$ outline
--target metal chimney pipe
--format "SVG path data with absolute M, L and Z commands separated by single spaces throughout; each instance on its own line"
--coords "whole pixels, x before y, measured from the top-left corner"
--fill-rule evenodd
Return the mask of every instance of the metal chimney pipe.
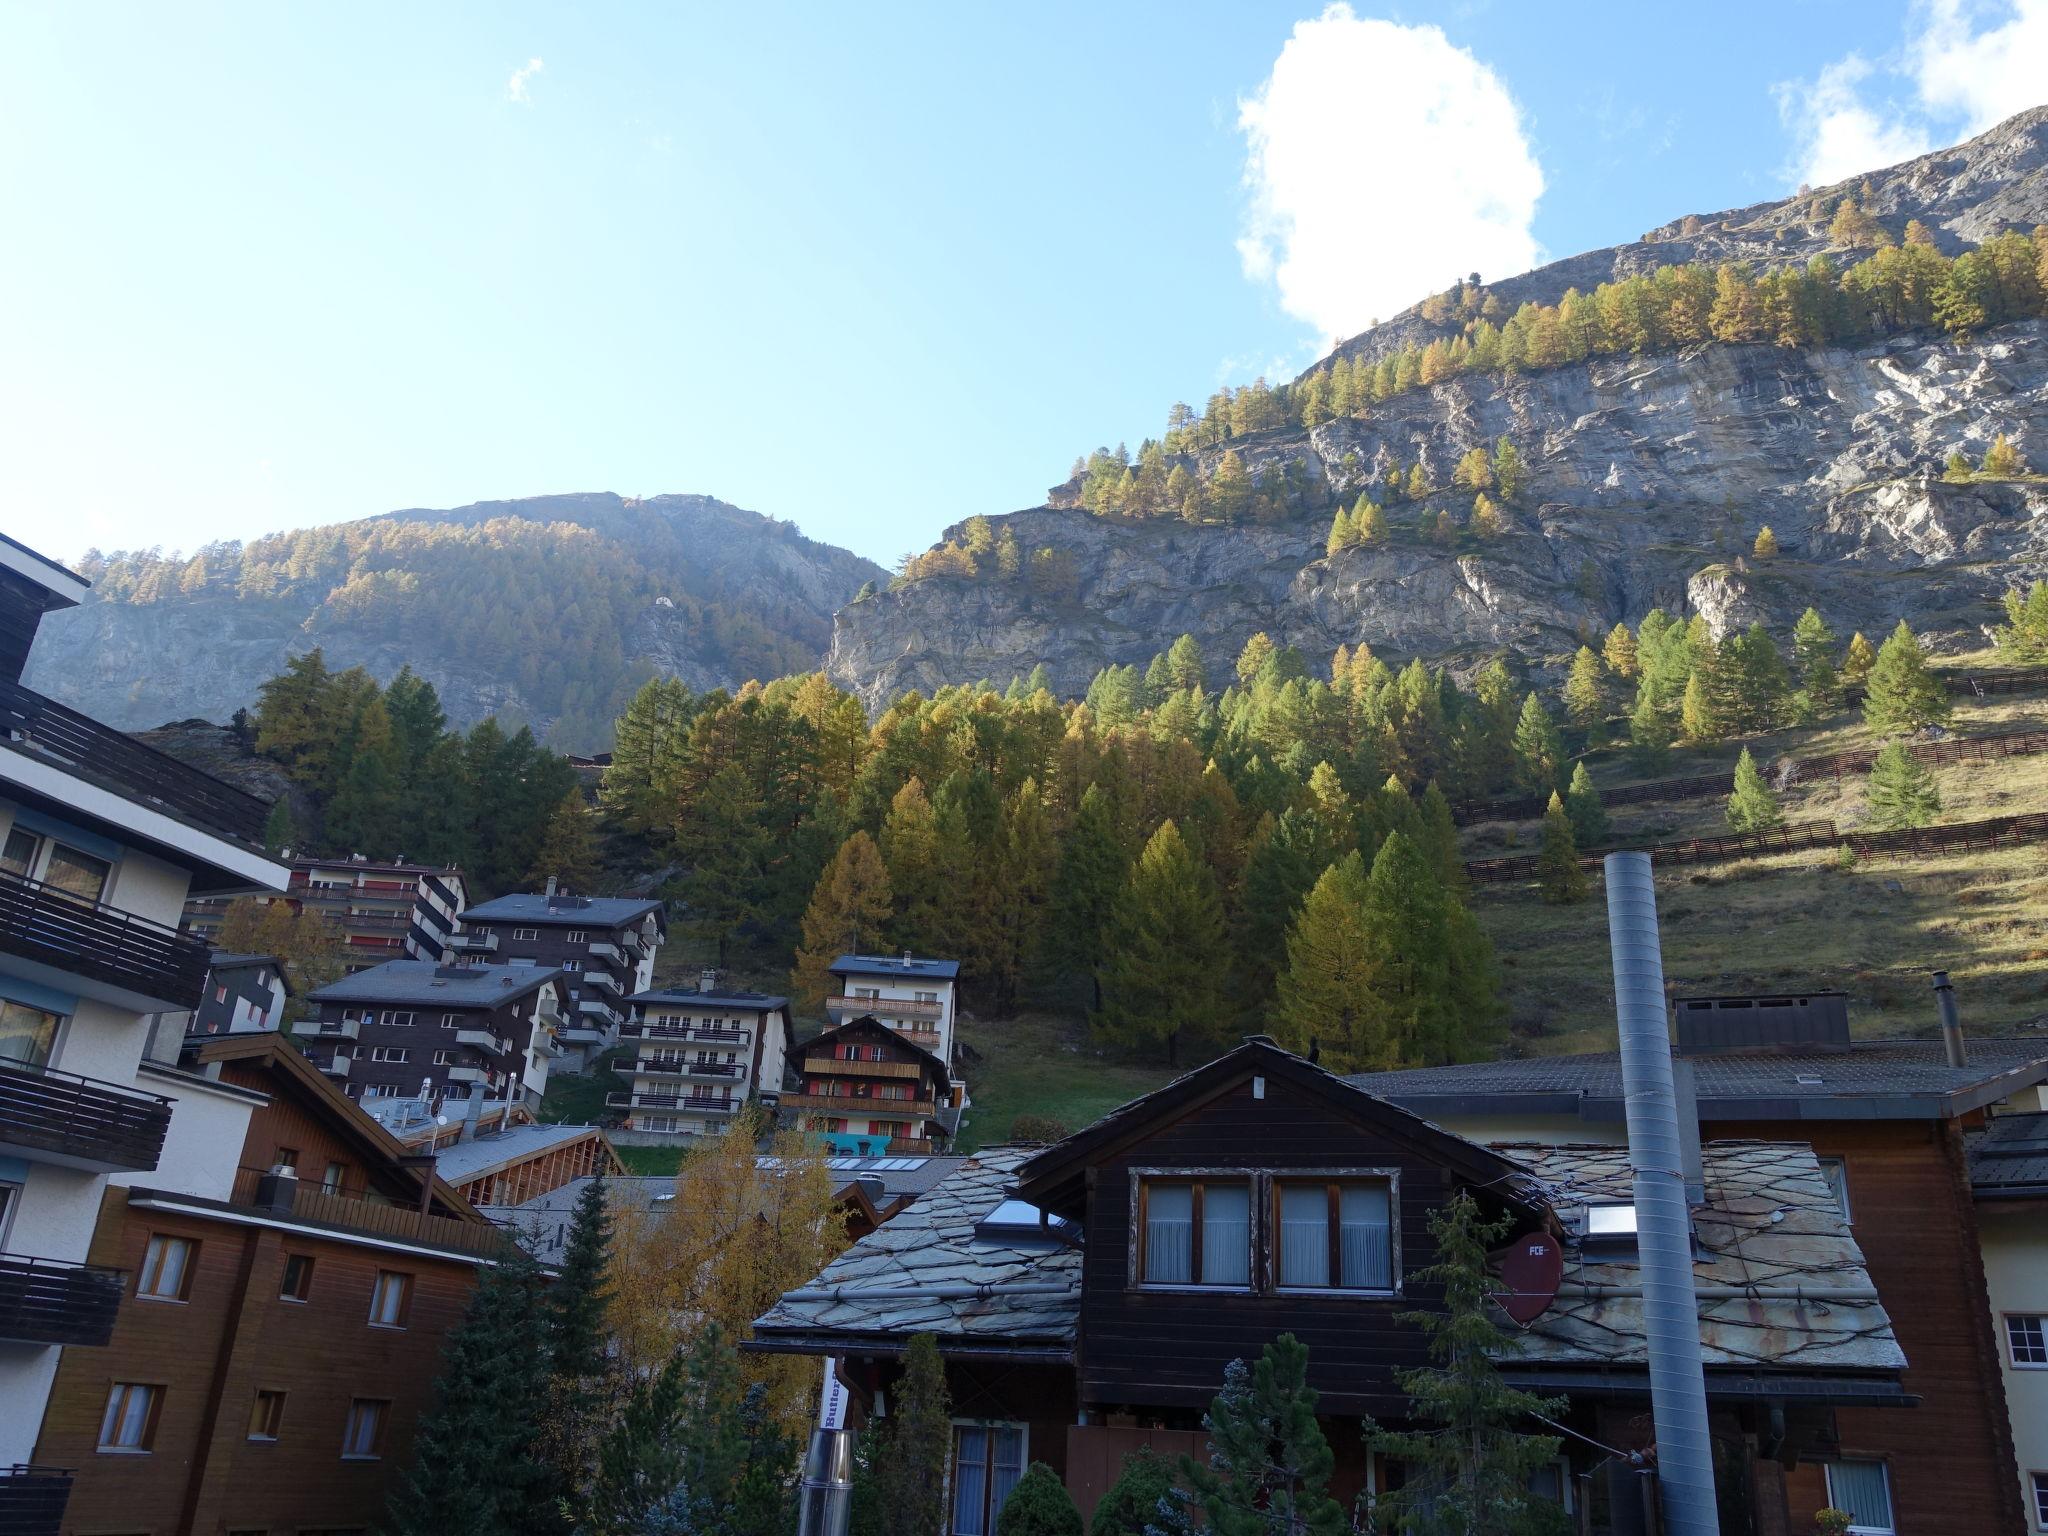
M 1686 1189 L 1683 1142 L 1679 1130 L 1654 890 L 1648 854 L 1625 852 L 1606 855 L 1604 865 L 1630 1161 L 1632 1172 L 1659 1483 L 1665 1528 L 1673 1536 L 1719 1536 L 1693 1265 L 1691 1221 Z
M 855 1433 L 845 1427 L 846 1390 L 836 1379 L 835 1364 L 829 1356 L 825 1361 L 819 1415 L 803 1465 L 799 1494 L 799 1536 L 846 1536 L 850 1520 Z
M 1938 970 L 1932 973 L 1933 985 L 1939 1011 L 1941 1032 L 1947 1064 L 1950 1068 L 1959 1069 L 1967 1067 L 1967 1050 L 1953 988 L 1946 971 Z

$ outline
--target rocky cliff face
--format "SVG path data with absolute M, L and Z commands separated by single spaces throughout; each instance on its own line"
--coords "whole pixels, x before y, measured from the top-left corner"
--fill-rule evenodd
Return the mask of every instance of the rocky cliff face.
M 123 729 L 137 729 L 192 715 L 220 721 L 254 702 L 256 688 L 291 656 L 321 645 L 333 667 L 363 666 L 384 681 L 406 663 L 433 682 L 453 722 L 466 725 L 492 713 L 517 718 L 547 734 L 562 714 L 521 681 L 544 673 L 551 643 L 569 630 L 578 603 L 618 602 L 623 610 L 603 616 L 619 651 L 585 667 L 595 707 L 554 744 L 573 750 L 610 745 L 599 737 L 615 693 L 650 672 L 676 675 L 696 689 L 740 683 L 754 673 L 815 664 L 827 647 L 832 612 L 883 569 L 849 552 L 804 538 L 793 526 L 699 495 L 635 500 L 594 493 L 395 512 L 370 523 L 515 527 L 531 535 L 562 525 L 597 536 L 600 563 L 633 573 L 600 596 L 542 572 L 520 572 L 538 598 L 510 646 L 461 648 L 437 640 L 431 626 L 436 584 L 450 580 L 449 571 L 408 569 L 402 555 L 377 557 L 376 578 L 418 586 L 407 622 L 394 622 L 391 609 L 349 601 L 348 581 L 365 573 L 344 567 L 332 582 L 302 583 L 280 596 L 249 595 L 230 579 L 144 601 L 94 599 L 44 620 L 26 680 L 31 685 Z M 544 561 L 545 539 L 504 540 L 510 559 Z M 466 593 L 467 614 L 487 614 L 499 604 Z
M 1324 558 L 1329 511 L 1265 525 L 1208 526 L 1098 518 L 1074 507 L 1078 485 L 1054 487 L 1047 506 L 1002 517 L 1027 549 L 1070 553 L 1079 593 L 1054 603 L 1018 583 L 925 579 L 840 612 L 828 670 L 874 705 L 902 688 L 1010 678 L 1044 662 L 1062 693 L 1079 691 L 1103 664 L 1143 662 L 1185 631 L 1221 662 L 1257 630 L 1316 654 L 1363 641 L 1385 656 L 1471 662 L 1504 647 L 1552 667 L 1582 640 L 1658 605 L 1728 626 L 1760 618 L 1785 627 L 1811 602 L 1840 630 L 1877 634 L 1903 617 L 1947 645 L 1980 645 L 2004 587 L 2048 573 L 2048 481 L 1949 484 L 1939 464 L 1955 448 L 1977 457 L 2002 430 L 2048 472 L 2048 334 L 2032 322 L 2002 328 L 1967 345 L 1911 339 L 1803 355 L 1761 346 L 1707 346 L 1676 356 L 1604 359 L 1519 377 L 1460 377 L 1308 431 L 1278 430 L 1232 442 L 1247 468 L 1307 471 L 1310 504 L 1386 496 L 1389 471 L 1421 461 L 1440 488 L 1465 450 L 1511 436 L 1529 464 L 1530 484 L 1503 535 L 1440 546 L 1426 538 L 1425 513 L 1470 507 L 1470 494 L 1444 491 L 1417 504 L 1390 505 L 1391 539 Z M 1917 217 L 1948 250 L 2048 221 L 2048 106 L 2019 115 L 1969 143 L 1809 195 L 1673 222 L 1630 244 L 1586 253 L 1485 287 L 1504 312 L 1668 263 L 1799 263 L 1828 249 L 1831 214 L 1846 195 L 1896 234 Z M 1456 332 L 1460 321 L 1422 305 L 1336 349 L 1370 358 Z M 1747 556 L 1760 527 L 1772 526 L 1782 554 L 1765 566 Z
M 930 579 L 881 594 L 840 611 L 828 670 L 873 705 L 903 689 L 1025 674 L 1042 661 L 1062 693 L 1079 692 L 1103 664 L 1141 663 L 1187 631 L 1219 662 L 1258 630 L 1316 656 L 1362 640 L 1383 656 L 1472 662 L 1505 647 L 1542 666 L 1653 605 L 1706 615 L 1720 630 L 1760 617 L 1783 631 L 1810 602 L 1840 630 L 1879 635 L 1902 617 L 1948 645 L 1980 645 L 2006 585 L 2048 575 L 2048 480 L 1948 485 L 1934 468 L 1955 447 L 1975 456 L 2002 430 L 2048 469 L 2048 327 L 2032 322 L 2003 328 L 1969 345 L 1908 341 L 1802 355 L 1764 346 L 1708 346 L 1679 356 L 1608 360 L 1511 378 L 1462 377 L 1353 418 L 1239 443 L 1248 464 L 1301 458 L 1333 497 L 1382 496 L 1387 471 L 1422 460 L 1441 486 L 1464 450 L 1511 435 L 1529 464 L 1530 484 L 1505 533 L 1444 548 L 1425 537 L 1423 514 L 1455 493 L 1390 508 L 1389 542 L 1324 556 L 1327 514 L 1264 525 L 1193 526 L 1171 521 L 1132 522 L 1048 507 L 1001 516 L 1026 548 L 1068 551 L 1081 580 L 1074 601 L 1037 599 L 1023 583 Z M 1780 556 L 1760 563 L 1747 552 L 1765 524 L 1778 536 Z

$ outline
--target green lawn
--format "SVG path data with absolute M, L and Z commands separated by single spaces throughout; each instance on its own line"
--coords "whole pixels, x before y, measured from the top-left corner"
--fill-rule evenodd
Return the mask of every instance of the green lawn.
M 955 1143 L 956 1150 L 969 1151 L 1006 1141 L 1015 1116 L 1030 1113 L 1054 1118 L 1073 1131 L 1082 1128 L 1130 1099 L 1156 1088 L 1178 1073 L 1162 1062 L 1130 1062 L 1099 1051 L 1088 1042 L 1085 1025 L 1077 1020 L 1042 1014 L 1028 1014 L 1006 1021 L 959 1021 L 958 1038 L 972 1053 L 965 1068 L 972 1103 Z
M 616 1145 L 615 1150 L 631 1174 L 672 1176 L 679 1170 L 685 1153 L 685 1148 L 665 1146 L 632 1146 Z
M 610 1069 L 610 1063 L 631 1054 L 626 1048 L 616 1048 L 597 1059 L 594 1070 L 586 1074 L 551 1072 L 538 1118 L 546 1123 L 597 1124 L 607 1117 L 606 1095 L 629 1092 L 630 1085 Z

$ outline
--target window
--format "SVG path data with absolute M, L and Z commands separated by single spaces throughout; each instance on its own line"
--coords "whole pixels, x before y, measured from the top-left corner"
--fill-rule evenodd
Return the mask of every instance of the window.
M 255 1394 L 247 1436 L 251 1441 L 274 1441 L 279 1437 L 286 1397 L 284 1391 L 260 1389 Z
M 369 1318 L 371 1326 L 404 1328 L 410 1289 L 410 1276 L 399 1272 L 380 1271 L 375 1284 Z
M 415 1015 L 412 1011 L 402 1010 L 383 1010 L 378 1021 L 380 1025 L 391 1027 L 411 1027 L 415 1020 Z
M 1139 1197 L 1141 1233 L 1140 1277 L 1147 1285 L 1195 1285 L 1245 1287 L 1250 1282 L 1250 1184 L 1241 1180 L 1172 1180 L 1151 1178 L 1141 1181 Z
M 587 942 L 587 930 L 566 930 L 565 937 L 566 942 L 578 944 Z
M 433 1052 L 432 1059 L 432 1064 L 445 1066 L 455 1064 L 456 1058 L 454 1051 L 447 1049 L 438 1049 Z
M 1824 1179 L 1844 1221 L 1852 1223 L 1853 1217 L 1850 1202 L 1845 1163 L 1842 1158 L 1819 1158 L 1818 1162 Z
M 1838 1460 L 1825 1463 L 1829 1505 L 1850 1515 L 1849 1531 L 1855 1536 L 1893 1536 L 1894 1530 L 1886 1464 L 1876 1460 Z
M 215 989 L 215 1000 L 217 1004 L 225 1004 L 228 999 L 228 988 L 224 985 L 218 985 Z
M 280 1300 L 305 1303 L 309 1298 L 315 1263 L 313 1256 L 302 1254 L 291 1254 L 286 1256 L 279 1292 Z
M 2042 1528 L 2048 1531 L 2048 1473 L 2038 1472 L 2030 1472 L 2030 1479 L 2035 1523 Z
M 920 1003 L 927 1004 L 936 1004 L 940 1001 L 937 992 L 919 991 L 915 993 L 915 1000 Z
M 1394 1289 L 1392 1187 L 1389 1181 L 1276 1180 L 1274 1205 L 1276 1282 L 1280 1287 L 1388 1291 Z
M 458 1015 L 453 1012 L 445 1012 L 441 1015 L 440 1027 L 444 1029 L 455 1029 L 460 1027 Z
M 21 877 L 30 877 L 38 853 L 40 840 L 17 826 L 9 830 L 4 845 L 4 851 L 0 851 L 0 868 Z
M 514 927 L 511 936 L 514 941 L 537 941 L 539 937 L 539 929 L 531 927 Z
M 106 861 L 58 844 L 52 846 L 42 878 L 44 882 L 87 903 L 96 904 L 100 901 L 111 874 L 112 866 Z
M 1026 1428 L 1019 1424 L 956 1424 L 954 1428 L 951 1536 L 994 1536 L 997 1516 L 1025 1468 Z
M 351 1404 L 345 1428 L 341 1455 L 345 1459 L 373 1459 L 381 1455 L 381 1438 L 389 1403 L 383 1400 L 354 1399 Z
M 581 971 L 583 964 L 582 959 L 572 958 L 565 958 L 560 963 L 560 968 L 566 972 L 576 972 Z
M 649 1116 L 636 1118 L 635 1124 L 636 1128 L 651 1132 L 672 1133 L 677 1130 L 677 1116 Z
M 277 1150 L 273 1166 L 288 1168 L 295 1171 L 301 1154 L 298 1148 L 280 1146 Z
M 346 1172 L 346 1165 L 337 1161 L 330 1161 L 326 1166 L 322 1180 L 322 1192 L 332 1195 L 337 1195 L 341 1192 Z
M 409 1060 L 409 1048 L 403 1048 L 378 1046 L 371 1049 L 370 1058 L 373 1062 L 404 1063 Z
M 186 1299 L 190 1266 L 196 1247 L 194 1241 L 174 1236 L 154 1235 L 149 1238 L 137 1280 L 136 1297 L 143 1299 L 181 1302 Z
M 60 1020 L 59 1015 L 11 1001 L 0 1002 L 0 1060 L 31 1066 L 42 1066 L 50 1060 Z
M 146 1453 L 151 1447 L 164 1389 L 156 1385 L 116 1382 L 110 1390 L 99 1436 L 98 1449 L 103 1452 Z
M 2048 1368 L 2048 1319 L 2040 1315 L 2007 1314 L 2005 1321 L 2011 1364 L 2017 1368 Z

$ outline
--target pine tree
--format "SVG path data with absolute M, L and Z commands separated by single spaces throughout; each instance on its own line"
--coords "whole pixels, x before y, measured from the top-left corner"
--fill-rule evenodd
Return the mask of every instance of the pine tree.
M 1722 733 L 1705 669 L 1696 669 L 1688 679 L 1682 699 L 1680 714 L 1681 728 L 1687 740 L 1694 744 L 1708 744 L 1719 740 Z
M 1868 826 L 1881 830 L 1927 826 L 1937 817 L 1943 805 L 1931 771 L 1916 759 L 1904 741 L 1888 742 L 1877 754 L 1869 773 L 1866 794 L 1869 811 Z
M 1046 1464 L 1034 1460 L 1012 1488 L 997 1517 L 995 1536 L 1083 1536 L 1083 1523 L 1078 1507 L 1057 1474 Z
M 1770 527 L 1766 525 L 1760 529 L 1753 542 L 1752 553 L 1758 560 L 1769 560 L 1775 558 L 1779 552 L 1778 540 Z
M 1153 1452 L 1149 1446 L 1144 1446 L 1124 1456 L 1119 1477 L 1099 1501 L 1089 1524 L 1089 1536 L 1148 1536 L 1149 1527 L 1161 1536 L 1191 1536 L 1192 1528 L 1176 1489 L 1173 1465 Z
M 1493 466 L 1494 481 L 1502 502 L 1513 503 L 1520 499 L 1527 485 L 1527 473 L 1522 459 L 1512 440 L 1503 435 L 1497 443 Z
M 1800 684 L 1817 710 L 1830 711 L 1840 702 L 1841 680 L 1834 659 L 1837 643 L 1836 636 L 1815 609 L 1809 606 L 1803 613 L 1795 626 L 1793 639 L 1794 665 Z
M 1280 974 L 1273 1014 L 1274 1033 L 1282 1044 L 1302 1055 L 1318 1047 L 1321 1061 L 1333 1072 L 1385 1070 L 1397 1061 L 1380 995 L 1379 944 L 1368 915 L 1369 881 L 1363 857 L 1356 849 L 1326 869 L 1310 891 L 1287 938 L 1287 969 Z
M 276 855 L 298 846 L 299 834 L 292 812 L 289 795 L 281 795 L 272 805 L 266 819 L 263 834 L 263 844 L 268 853 Z
M 1598 846 L 1605 841 L 1610 826 L 1598 791 L 1583 761 L 1575 765 L 1564 802 L 1565 809 L 1572 826 L 1575 844 L 1581 848 Z
M 1073 825 L 1063 843 L 1053 883 L 1046 949 L 1048 968 L 1055 974 L 1086 981 L 1090 1007 L 1099 1010 L 1103 1004 L 1100 975 L 1109 925 L 1130 870 L 1130 860 L 1118 831 L 1115 809 L 1109 794 L 1098 784 L 1087 786 Z
M 1770 730 L 1781 722 L 1791 681 L 1773 640 L 1760 623 L 1755 623 L 1720 647 L 1710 682 L 1716 685 L 1717 720 L 1723 730 L 1750 733 Z
M 1105 1038 L 1128 1047 L 1163 1041 L 1173 1062 L 1184 1040 L 1198 1050 L 1209 1048 L 1220 1036 L 1224 1015 L 1223 1001 L 1212 981 L 1225 936 L 1223 913 L 1212 873 L 1189 851 L 1173 820 L 1162 821 L 1138 860 L 1112 912 L 1102 977 L 1103 1001 L 1093 1020 Z
M 1205 659 L 1201 646 L 1191 634 L 1181 634 L 1166 651 L 1167 668 L 1172 685 L 1176 690 L 1203 689 L 1207 686 Z
M 1983 473 L 1987 478 L 2004 479 L 2016 478 L 2026 473 L 2026 464 L 2024 459 L 2002 431 L 1996 435 L 1983 460 Z
M 1355 542 L 1369 546 L 1377 546 L 1385 543 L 1388 537 L 1388 526 L 1384 512 L 1380 506 L 1361 497 L 1353 515 L 1353 524 L 1356 536 Z
M 590 894 L 600 880 L 602 870 L 592 818 L 580 791 L 573 791 L 561 800 L 549 822 L 534 863 L 527 873 L 529 884 L 541 885 L 551 876 L 557 878 L 563 889 Z
M 842 844 L 820 878 L 802 918 L 800 942 L 795 955 L 791 984 L 800 1008 L 820 1009 L 832 983 L 828 968 L 840 955 L 870 953 L 879 950 L 893 909 L 894 896 L 889 874 L 874 841 L 865 830 L 858 830 Z
M 1564 758 L 1562 742 L 1555 724 L 1539 697 L 1532 691 L 1525 698 L 1514 733 L 1514 750 L 1520 779 L 1528 788 L 1540 792 L 1556 785 Z
M 549 1508 L 576 1497 L 595 1473 L 596 1438 L 602 1431 L 603 1409 L 613 1377 L 608 1345 L 610 1215 L 605 1180 L 590 1179 L 578 1198 L 557 1278 L 546 1294 L 548 1381 L 539 1447 L 548 1485 L 542 1503 Z
M 2017 586 L 2003 594 L 2002 603 L 2008 623 L 1995 629 L 1994 638 L 1998 653 L 2008 659 L 2024 663 L 2037 663 L 2048 659 L 2048 582 L 2037 581 L 2023 592 Z
M 536 1457 L 539 1409 L 545 1398 L 547 1312 L 538 1267 L 515 1245 L 507 1244 L 495 1265 L 483 1273 L 460 1322 L 445 1338 L 434 1408 L 419 1420 L 413 1443 L 413 1461 L 392 1497 L 387 1527 L 392 1536 L 492 1536 L 547 1530 L 551 1511 L 535 1506 L 542 1473 Z
M 952 1443 L 951 1406 L 942 1359 L 934 1335 L 922 1332 L 909 1338 L 902 1357 L 903 1371 L 890 1397 L 882 1434 L 882 1452 L 877 1462 L 878 1503 L 883 1529 L 895 1536 L 943 1536 L 949 1525 L 946 1492 Z
M 1928 667 L 1919 643 L 1903 619 L 1883 644 L 1868 675 L 1864 715 L 1866 725 L 1883 735 L 1915 730 L 1948 720 L 1952 708 L 1942 683 Z
M 1381 995 L 1387 1006 L 1390 1036 L 1398 1065 L 1438 1064 L 1470 1058 L 1486 1046 L 1498 1011 L 1495 967 L 1490 943 L 1463 905 L 1446 891 L 1413 839 L 1398 829 L 1389 833 L 1373 861 L 1367 900 L 1368 924 L 1380 947 Z
M 1626 624 L 1618 622 L 1609 633 L 1603 646 L 1603 657 L 1609 668 L 1617 678 L 1630 681 L 1637 677 L 1639 670 L 1636 640 Z
M 1575 654 L 1563 692 L 1563 700 L 1569 718 L 1591 736 L 1604 723 L 1606 711 L 1606 691 L 1604 665 L 1600 657 L 1589 647 L 1582 645 Z
M 1734 774 L 1733 789 L 1726 806 L 1726 821 L 1733 832 L 1746 834 L 1767 831 L 1782 825 L 1783 818 L 1775 796 L 1764 781 L 1749 750 L 1745 747 L 1740 754 Z
M 1528 1490 L 1532 1474 L 1557 1456 L 1560 1441 L 1552 1436 L 1528 1433 L 1525 1426 L 1560 1413 L 1563 1404 L 1510 1387 L 1501 1377 L 1501 1365 L 1522 1351 L 1518 1338 L 1495 1323 L 1488 1253 L 1508 1235 L 1509 1220 L 1486 1221 L 1469 1192 L 1461 1190 L 1428 1218 L 1438 1261 L 1413 1277 L 1422 1286 L 1443 1291 L 1441 1310 L 1405 1312 L 1399 1320 L 1428 1334 L 1431 1365 L 1401 1372 L 1398 1383 L 1410 1398 L 1409 1418 L 1419 1427 L 1394 1433 L 1367 1422 L 1366 1435 L 1374 1454 L 1408 1464 L 1412 1480 L 1402 1491 L 1376 1499 L 1372 1509 L 1373 1529 L 1391 1528 L 1418 1536 L 1559 1536 L 1568 1528 L 1562 1509 Z
M 1588 893 L 1588 880 L 1579 860 L 1572 824 L 1560 795 L 1553 790 L 1543 821 L 1538 867 L 1539 886 L 1544 901 L 1554 904 L 1570 904 L 1584 900 Z
M 1974 478 L 1974 471 L 1967 457 L 1959 449 L 1951 451 L 1945 462 L 1943 480 L 1953 483 L 1966 483 Z
M 1314 1413 L 1318 1395 L 1306 1382 L 1307 1349 L 1289 1332 L 1267 1344 L 1255 1369 L 1236 1359 L 1227 1366 L 1223 1385 L 1202 1421 L 1209 1435 L 1207 1463 L 1181 1457 L 1181 1472 L 1207 1516 L 1207 1529 L 1217 1536 L 1345 1536 L 1349 1526 L 1340 1504 L 1326 1492 L 1335 1459 Z
M 1646 676 L 1638 690 L 1637 701 L 1630 717 L 1630 759 L 1637 772 L 1648 776 L 1661 771 L 1668 761 L 1670 738 L 1669 725 L 1654 686 Z

